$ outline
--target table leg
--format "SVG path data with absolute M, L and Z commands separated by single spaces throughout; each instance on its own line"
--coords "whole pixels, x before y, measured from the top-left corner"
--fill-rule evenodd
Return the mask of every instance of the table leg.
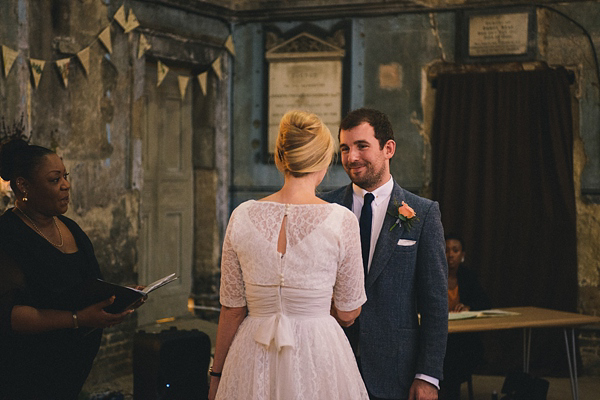
M 573 328 L 570 329 L 571 343 L 569 343 L 569 329 L 565 328 L 563 330 L 564 334 L 567 354 L 569 370 L 572 393 L 573 400 L 578 400 L 578 386 L 577 367 L 575 339 L 575 329 Z
M 524 334 L 523 339 L 523 370 L 525 373 L 529 373 L 530 360 L 531 340 L 531 335 L 532 331 L 531 328 L 524 328 L 523 333 Z

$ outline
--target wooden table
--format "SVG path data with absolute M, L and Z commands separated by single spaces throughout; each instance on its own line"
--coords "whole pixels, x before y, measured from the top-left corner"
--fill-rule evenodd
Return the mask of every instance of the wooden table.
M 567 354 L 573 399 L 578 400 L 577 370 L 575 344 L 575 327 L 600 322 L 600 317 L 591 316 L 535 307 L 515 307 L 511 308 L 502 308 L 501 310 L 519 313 L 519 315 L 483 317 L 449 321 L 448 328 L 449 333 L 477 332 L 523 328 L 524 332 L 523 353 L 524 362 L 523 367 L 524 372 L 528 372 L 529 368 L 531 341 L 531 329 L 536 328 L 543 328 L 554 327 L 563 328 Z

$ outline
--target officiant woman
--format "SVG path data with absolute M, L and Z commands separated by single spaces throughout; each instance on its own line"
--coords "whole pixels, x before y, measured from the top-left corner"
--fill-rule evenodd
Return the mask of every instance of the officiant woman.
M 74 221 L 62 215 L 68 210 L 70 183 L 62 159 L 54 152 L 46 148 L 29 144 L 20 137 L 14 137 L 0 146 L 0 177 L 9 182 L 16 198 L 15 207 L 7 210 L 0 219 L 0 399 L 39 400 L 76 399 L 90 371 L 101 342 L 102 329 L 121 322 L 130 311 L 119 314 L 107 313 L 102 309 L 113 302 L 112 298 L 82 309 L 76 309 L 70 292 L 86 279 L 101 277 L 100 270 L 90 239 Z

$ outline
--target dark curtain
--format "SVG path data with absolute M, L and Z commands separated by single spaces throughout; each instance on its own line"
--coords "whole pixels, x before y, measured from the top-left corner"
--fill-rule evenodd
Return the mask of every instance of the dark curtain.
M 573 170 L 573 134 L 568 74 L 563 68 L 533 71 L 450 74 L 437 76 L 436 108 L 432 134 L 433 165 L 432 170 L 434 199 L 439 201 L 445 231 L 460 234 L 465 240 L 468 264 L 476 269 L 495 307 L 535 306 L 575 312 L 577 302 L 576 217 Z M 543 363 L 555 362 L 540 355 Z M 533 341 L 540 334 L 534 330 Z M 564 353 L 564 345 L 556 350 Z

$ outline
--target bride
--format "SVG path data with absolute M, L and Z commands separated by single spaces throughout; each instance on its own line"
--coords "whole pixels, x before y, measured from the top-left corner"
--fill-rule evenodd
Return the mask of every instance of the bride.
M 339 205 L 326 203 L 315 196 L 315 190 L 324 177 L 334 153 L 334 144 L 329 130 L 317 115 L 301 111 L 289 111 L 282 118 L 276 143 L 275 164 L 284 175 L 284 185 L 279 191 L 263 199 L 244 202 L 233 211 L 228 225 L 222 251 L 220 301 L 222 306 L 218 328 L 214 359 L 210 372 L 211 377 L 209 399 L 341 399 L 369 399 L 349 343 L 340 325 L 351 326 L 366 300 L 358 222 L 351 211 Z

